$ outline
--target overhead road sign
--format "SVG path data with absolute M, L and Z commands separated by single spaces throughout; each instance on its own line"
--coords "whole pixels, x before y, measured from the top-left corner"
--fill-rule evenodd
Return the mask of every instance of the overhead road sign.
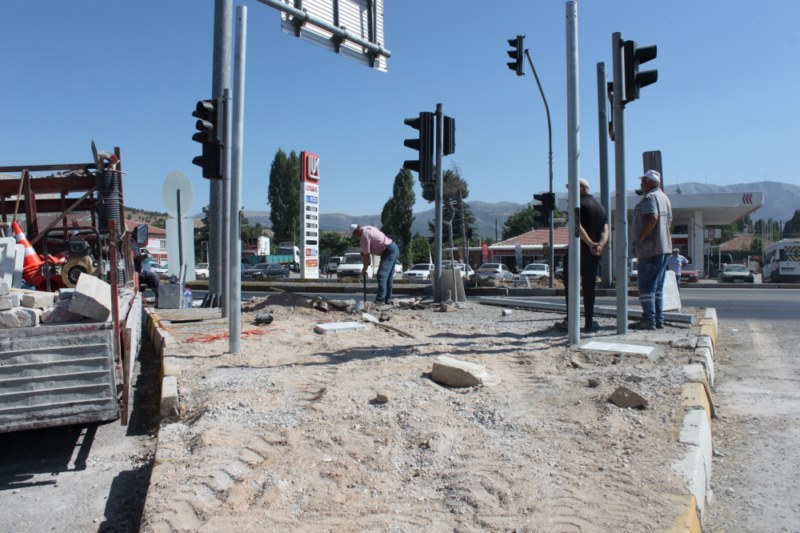
M 349 57 L 379 71 L 387 71 L 387 59 L 392 53 L 383 47 L 384 38 L 383 27 L 383 0 L 303 0 L 301 4 L 293 0 L 257 0 L 281 11 L 281 26 L 282 30 L 329 50 Z M 294 6 L 303 5 L 300 9 Z

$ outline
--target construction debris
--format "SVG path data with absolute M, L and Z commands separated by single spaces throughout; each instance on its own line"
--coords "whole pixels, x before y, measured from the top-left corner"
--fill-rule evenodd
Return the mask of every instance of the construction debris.
M 438 383 L 448 386 L 455 387 L 468 387 L 480 385 L 489 377 L 483 365 L 462 361 L 445 356 L 439 356 L 434 361 L 431 373 L 431 378 Z

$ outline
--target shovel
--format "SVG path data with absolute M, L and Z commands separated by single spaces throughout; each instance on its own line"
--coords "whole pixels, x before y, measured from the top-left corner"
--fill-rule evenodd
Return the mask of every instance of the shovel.
M 366 272 L 362 272 L 363 289 L 363 293 L 364 297 L 363 301 L 357 303 L 357 311 L 362 311 L 365 307 L 367 299 L 366 275 Z

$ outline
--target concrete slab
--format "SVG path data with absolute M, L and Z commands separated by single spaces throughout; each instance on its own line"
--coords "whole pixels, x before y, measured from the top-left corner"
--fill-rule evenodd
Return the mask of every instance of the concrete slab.
M 362 323 L 353 321 L 346 322 L 324 323 L 315 325 L 314 331 L 322 334 L 339 333 L 347 331 L 355 331 L 367 329 L 366 325 Z
M 0 237 L 0 282 L 6 283 L 8 287 L 14 286 L 13 284 L 16 260 L 16 241 L 14 237 Z
M 675 272 L 668 270 L 666 273 L 665 281 L 663 291 L 663 309 L 665 312 L 672 311 L 679 311 L 681 308 L 681 299 Z
M 602 351 L 620 353 L 634 354 L 648 356 L 652 355 L 656 348 L 654 345 L 640 344 L 621 342 L 613 342 L 596 340 L 592 340 L 582 345 L 578 349 L 589 351 Z

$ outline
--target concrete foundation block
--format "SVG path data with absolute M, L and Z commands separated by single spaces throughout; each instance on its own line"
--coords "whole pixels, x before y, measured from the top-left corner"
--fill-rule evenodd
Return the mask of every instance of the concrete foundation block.
M 160 408 L 160 413 L 162 417 L 177 416 L 179 415 L 179 402 L 177 376 L 165 376 L 162 380 L 162 390 Z
M 99 321 L 106 321 L 110 318 L 111 312 L 111 288 L 109 284 L 100 279 L 90 275 L 84 274 L 79 277 L 73 296 L 70 300 L 69 311 Z
M 55 293 L 42 291 L 43 292 L 30 291 L 23 294 L 21 300 L 21 304 L 23 307 L 35 309 L 44 309 L 54 305 L 55 299 Z
M 13 303 L 11 296 L 9 294 L 0 296 L 0 311 L 7 310 L 18 306 Z
M 36 327 L 41 321 L 42 310 L 22 307 L 15 307 L 7 310 L 0 311 L 0 329 L 5 329 L 29 327 Z

